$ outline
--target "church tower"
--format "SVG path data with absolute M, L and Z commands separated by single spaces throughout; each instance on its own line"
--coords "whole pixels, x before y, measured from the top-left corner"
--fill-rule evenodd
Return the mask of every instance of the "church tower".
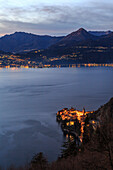
M 84 115 L 85 113 L 85 108 L 83 106 L 83 110 L 82 111 Z

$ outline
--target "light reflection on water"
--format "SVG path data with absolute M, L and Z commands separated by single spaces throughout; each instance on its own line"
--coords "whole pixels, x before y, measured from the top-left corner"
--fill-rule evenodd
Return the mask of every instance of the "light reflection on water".
M 69 107 L 73 106 L 80 110 L 85 106 L 86 110 L 95 110 L 101 105 L 107 102 L 113 95 L 113 87 L 112 89 L 113 81 L 113 68 L 64 68 L 56 69 L 58 68 L 40 69 L 21 69 L 17 70 L 5 69 L 0 70 L 0 152 L 0 165 L 8 165 L 13 163 L 19 165 L 29 162 L 33 155 L 38 152 L 43 151 L 50 161 L 55 160 L 60 152 L 61 146 L 63 142 L 63 135 L 61 130 L 56 121 L 56 112 L 61 109 L 65 107 Z

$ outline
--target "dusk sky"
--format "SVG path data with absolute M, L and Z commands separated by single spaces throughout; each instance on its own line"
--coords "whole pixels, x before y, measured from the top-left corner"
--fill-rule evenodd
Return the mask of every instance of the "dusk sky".
M 113 0 L 100 0 L 102 1 L 96 0 L 5 0 L 0 0 L 0 36 L 12 33 L 16 31 L 22 31 L 29 32 L 37 34 L 61 35 L 64 35 L 76 30 L 81 27 L 82 27 L 88 30 L 113 30 Z

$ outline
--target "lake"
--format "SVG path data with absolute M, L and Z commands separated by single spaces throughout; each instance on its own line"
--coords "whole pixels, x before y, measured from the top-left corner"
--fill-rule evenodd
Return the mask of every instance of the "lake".
M 65 139 L 64 140 L 63 134 L 59 126 L 56 121 L 56 115 L 57 111 L 65 107 L 75 107 L 81 110 L 84 106 L 86 110 L 95 110 L 108 101 L 113 95 L 113 68 L 109 67 L 93 67 L 89 68 L 82 67 L 80 68 L 54 68 L 32 69 L 1 69 L 0 72 L 0 166 L 6 167 L 12 164 L 17 165 L 15 166 L 23 165 L 29 162 L 35 154 L 42 151 L 49 161 L 56 160 L 61 151 L 61 147 Z

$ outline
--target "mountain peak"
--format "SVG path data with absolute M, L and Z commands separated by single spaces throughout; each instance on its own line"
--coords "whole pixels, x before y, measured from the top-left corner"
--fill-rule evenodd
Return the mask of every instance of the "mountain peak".
M 88 36 L 86 35 L 90 34 L 83 28 L 78 29 L 76 32 L 75 30 L 75 34 L 80 35 Z
M 13 33 L 16 34 L 21 34 L 26 32 L 17 31 Z
M 34 34 L 29 33 L 25 32 L 17 31 L 12 34 L 10 35 L 36 35 Z
M 73 32 L 65 37 L 63 40 L 70 41 L 83 41 L 89 39 L 93 39 L 94 37 L 94 36 L 89 34 L 84 28 L 82 28 L 78 29 L 78 30 Z
M 76 31 L 78 32 L 88 32 L 83 28 L 81 28 Z

